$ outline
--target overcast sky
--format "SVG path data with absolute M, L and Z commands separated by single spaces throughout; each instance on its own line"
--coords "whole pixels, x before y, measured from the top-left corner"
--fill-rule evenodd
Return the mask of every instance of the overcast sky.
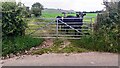
M 52 8 L 59 9 L 57 8 L 62 9 L 69 10 L 82 11 L 91 11 L 102 10 L 104 7 L 104 5 L 102 5 L 103 0 L 21 0 L 21 2 L 25 4 L 27 6 L 31 7 L 32 4 L 36 2 L 37 2 L 41 3 L 44 7 L 45 8 Z

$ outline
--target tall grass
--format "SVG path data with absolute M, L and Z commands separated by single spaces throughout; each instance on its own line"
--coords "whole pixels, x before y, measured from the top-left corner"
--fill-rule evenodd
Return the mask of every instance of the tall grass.
M 25 52 L 23 51 L 28 50 L 33 47 L 39 46 L 43 41 L 43 39 L 34 38 L 29 36 L 21 36 L 17 37 L 13 38 L 14 37 L 3 39 L 2 46 L 2 56 L 4 56 L 8 55 L 12 53 L 15 54 L 19 52 Z
M 104 32 L 100 34 L 99 33 L 91 35 L 85 36 L 84 36 L 79 40 L 72 40 L 72 44 L 82 48 L 85 48 L 89 50 L 96 51 L 105 52 L 109 52 L 118 53 L 118 49 L 120 46 L 119 47 L 117 40 L 116 42 L 115 34 L 106 34 L 108 33 L 105 34 Z

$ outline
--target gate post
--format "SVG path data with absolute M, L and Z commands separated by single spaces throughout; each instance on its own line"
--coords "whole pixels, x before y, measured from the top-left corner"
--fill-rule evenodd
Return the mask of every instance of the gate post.
M 93 32 L 93 26 L 92 17 L 91 19 L 91 24 L 92 34 Z
M 58 39 L 58 19 L 57 17 L 56 28 L 56 36 Z

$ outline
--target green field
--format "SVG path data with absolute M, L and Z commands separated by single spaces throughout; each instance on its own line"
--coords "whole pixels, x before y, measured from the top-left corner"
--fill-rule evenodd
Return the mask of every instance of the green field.
M 49 13 L 43 12 L 42 15 L 42 17 L 47 18 L 54 18 L 58 16 L 63 16 L 63 14 L 61 13 Z M 96 17 L 97 15 L 97 13 L 87 13 L 85 17 Z M 71 15 L 75 16 L 75 14 L 68 14 L 66 15 Z
M 55 13 L 52 12 L 48 13 L 50 12 L 43 12 L 42 15 L 43 18 L 56 18 L 58 16 L 63 16 L 63 14 L 61 13 L 53 12 Z M 97 14 L 98 13 L 87 13 L 85 17 L 84 16 L 84 21 L 89 22 L 91 21 L 91 17 L 92 18 L 92 22 L 96 22 L 95 21 Z M 77 14 L 66 14 L 69 15 L 75 16 Z

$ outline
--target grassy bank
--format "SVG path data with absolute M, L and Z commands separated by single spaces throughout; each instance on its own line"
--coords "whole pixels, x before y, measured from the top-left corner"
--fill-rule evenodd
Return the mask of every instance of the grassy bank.
M 2 44 L 2 55 L 4 56 L 8 55 L 12 53 L 13 54 L 15 54 L 19 52 L 25 52 L 23 51 L 28 50 L 33 47 L 39 46 L 43 41 L 43 39 L 34 38 L 29 36 L 26 36 L 22 37 L 18 37 L 12 38 L 14 37 L 10 38 L 3 39 Z
M 70 44 L 74 45 L 79 48 L 83 48 L 88 49 L 92 51 L 105 52 L 119 53 L 118 52 L 118 48 L 120 48 L 118 45 L 118 43 L 112 36 L 111 38 L 105 37 L 102 35 L 103 36 L 97 35 L 92 35 L 94 36 L 89 36 L 83 37 L 79 40 L 69 40 L 73 43 Z

